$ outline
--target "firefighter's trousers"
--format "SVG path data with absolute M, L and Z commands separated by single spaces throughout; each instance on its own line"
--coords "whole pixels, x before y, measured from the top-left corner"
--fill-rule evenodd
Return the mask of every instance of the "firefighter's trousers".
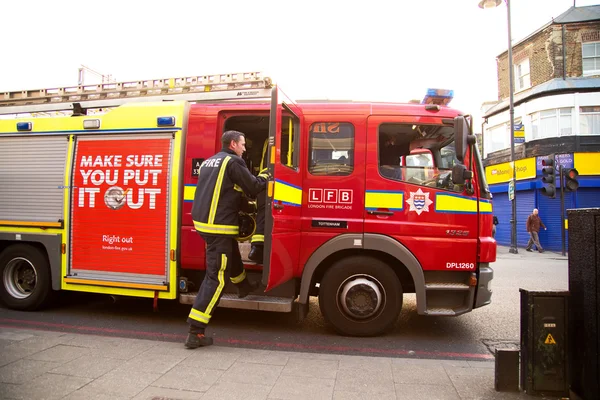
M 253 245 L 264 245 L 265 214 L 266 198 L 266 192 L 262 190 L 257 196 L 257 204 L 256 225 L 256 229 L 254 235 L 252 236 L 251 243 Z
M 202 331 L 206 328 L 223 293 L 223 290 L 228 280 L 237 285 L 243 282 L 246 278 L 246 273 L 242 262 L 238 244 L 235 238 L 231 236 L 213 236 L 200 234 L 206 243 L 206 273 L 187 320 L 190 325 L 191 330 L 197 330 Z

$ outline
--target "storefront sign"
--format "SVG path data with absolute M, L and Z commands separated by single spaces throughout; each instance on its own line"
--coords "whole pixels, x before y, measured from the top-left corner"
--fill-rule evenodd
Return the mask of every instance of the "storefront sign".
M 513 171 L 510 163 L 504 163 L 486 167 L 486 179 L 488 184 L 495 184 L 509 182 L 513 176 Z M 516 179 L 521 180 L 535 178 L 536 174 L 535 161 L 535 157 L 528 158 L 516 161 Z
M 584 175 L 600 175 L 600 153 L 575 153 L 573 158 L 574 160 L 574 166 L 578 171 L 580 176 Z
M 556 154 L 555 156 L 556 174 L 557 178 L 558 176 L 559 167 L 562 166 L 564 168 L 574 168 L 574 160 L 573 153 L 566 153 L 564 154 Z M 536 163 L 536 172 L 537 176 L 542 176 L 542 161 L 549 158 L 549 156 L 538 156 Z

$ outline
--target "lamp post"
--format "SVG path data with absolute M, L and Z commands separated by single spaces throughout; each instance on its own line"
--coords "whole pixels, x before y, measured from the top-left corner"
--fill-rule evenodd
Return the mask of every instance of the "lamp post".
M 512 51 L 511 28 L 510 0 L 503 0 L 506 2 L 508 27 L 508 58 L 509 80 L 509 104 L 510 126 L 510 144 L 511 156 L 510 158 L 512 170 L 512 183 L 514 187 L 512 203 L 511 228 L 511 244 L 509 252 L 514 254 L 518 254 L 517 239 L 517 224 L 516 191 L 516 174 L 515 155 L 514 132 L 514 106 L 513 95 L 514 89 L 513 64 Z M 479 3 L 479 7 L 483 9 L 498 7 L 502 2 L 502 0 L 481 0 Z

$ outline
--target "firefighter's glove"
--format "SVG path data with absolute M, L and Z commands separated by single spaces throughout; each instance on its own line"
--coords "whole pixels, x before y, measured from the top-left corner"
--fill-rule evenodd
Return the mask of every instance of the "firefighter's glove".
M 266 182 L 270 181 L 272 178 L 271 174 L 268 172 L 263 172 L 258 175 L 257 178 L 260 179 L 262 178 L 263 181 Z

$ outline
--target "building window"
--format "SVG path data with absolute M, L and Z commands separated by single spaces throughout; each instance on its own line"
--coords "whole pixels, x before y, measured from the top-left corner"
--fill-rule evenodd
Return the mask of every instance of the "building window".
M 572 108 L 561 108 L 559 109 L 544 110 L 531 115 L 532 131 L 532 140 L 538 139 L 573 135 L 572 124 Z
M 519 63 L 514 65 L 515 81 L 515 90 L 520 91 L 528 88 L 531 86 L 530 75 L 530 68 L 529 59 L 525 59 Z
M 600 42 L 593 43 L 582 43 L 582 62 L 583 76 L 600 75 Z
M 506 143 L 510 142 L 505 139 L 509 136 L 508 129 L 508 124 L 501 124 L 490 128 L 487 132 L 488 134 L 488 139 L 485 147 L 486 153 L 489 153 L 504 149 L 508 147 Z
M 531 114 L 531 125 L 532 129 L 531 140 L 535 140 L 539 138 L 539 113 L 533 113 L 535 114 Z
M 559 111 L 559 136 L 568 136 L 573 134 L 572 123 L 572 108 L 560 108 Z
M 321 176 L 342 176 L 349 175 L 353 172 L 354 158 L 354 126 L 349 123 L 327 122 L 313 123 L 310 128 L 309 171 L 312 175 Z
M 600 135 L 600 106 L 589 106 L 585 107 L 580 107 L 580 135 Z

